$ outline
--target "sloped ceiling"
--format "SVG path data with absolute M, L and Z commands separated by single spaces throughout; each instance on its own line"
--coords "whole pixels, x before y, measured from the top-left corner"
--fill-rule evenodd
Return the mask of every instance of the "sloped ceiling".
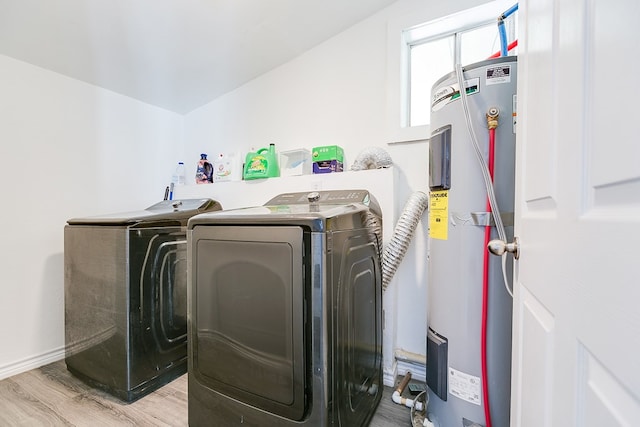
M 182 114 L 188 113 L 221 95 L 290 60 L 394 2 L 395 0 L 77 0 L 0 0 L 0 53 L 7 56 Z

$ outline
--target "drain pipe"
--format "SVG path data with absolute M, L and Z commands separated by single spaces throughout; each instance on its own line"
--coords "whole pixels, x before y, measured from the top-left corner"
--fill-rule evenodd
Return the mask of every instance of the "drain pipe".
M 411 379 L 411 372 L 407 371 L 406 375 L 401 382 L 392 395 L 392 399 L 394 403 L 403 405 L 409 408 L 413 408 L 415 405 L 415 409 L 420 411 L 424 410 L 422 402 L 416 401 L 412 399 L 408 399 L 400 396 L 408 384 Z

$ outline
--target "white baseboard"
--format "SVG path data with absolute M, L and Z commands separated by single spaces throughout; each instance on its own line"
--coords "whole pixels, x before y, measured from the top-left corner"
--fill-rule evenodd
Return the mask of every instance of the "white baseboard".
M 0 367 L 0 380 L 31 370 L 62 359 L 65 357 L 65 347 L 61 347 L 42 354 L 26 358 L 22 360 L 5 365 Z
M 407 374 L 407 372 L 411 372 L 411 377 L 418 381 L 426 382 L 426 355 L 414 353 L 401 349 L 396 349 L 394 352 L 395 361 L 397 365 L 397 375 L 403 376 Z
M 423 356 L 419 355 L 413 358 L 407 357 L 401 352 L 396 352 L 396 356 L 391 367 L 389 368 L 385 368 L 384 372 L 383 381 L 385 386 L 393 387 L 397 386 L 395 382 L 397 377 L 406 375 L 407 372 L 411 372 L 412 379 L 419 381 L 426 382 L 426 360 Z
M 412 372 L 411 373 L 411 378 L 418 381 L 426 382 L 426 365 L 418 362 L 411 361 L 397 360 L 397 375 L 405 376 L 408 371 Z
M 395 382 L 397 375 L 397 363 L 395 360 L 390 368 L 385 368 L 383 374 L 383 382 L 384 386 L 392 387 L 392 388 L 396 386 Z

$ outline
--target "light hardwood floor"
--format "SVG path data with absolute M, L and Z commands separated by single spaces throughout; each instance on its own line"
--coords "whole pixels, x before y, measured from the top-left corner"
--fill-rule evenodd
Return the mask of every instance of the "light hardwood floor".
M 175 427 L 188 426 L 187 415 L 187 375 L 182 376 L 152 393 L 132 403 L 127 404 L 99 390 L 94 389 L 86 385 L 67 371 L 64 361 L 59 361 L 0 381 L 0 426 L 92 426 L 144 426 Z M 411 427 L 410 410 L 391 401 L 392 388 L 385 387 L 381 402 L 370 424 L 371 427 Z

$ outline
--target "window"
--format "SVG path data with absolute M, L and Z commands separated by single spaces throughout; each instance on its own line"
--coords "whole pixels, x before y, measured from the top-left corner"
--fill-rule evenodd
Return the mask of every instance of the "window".
M 398 105 L 394 108 L 396 133 L 392 135 L 393 142 L 397 142 L 428 138 L 429 132 L 431 90 L 435 82 L 447 74 L 455 71 L 455 65 L 459 63 L 465 65 L 483 60 L 500 51 L 500 41 L 497 17 L 517 3 L 512 0 L 495 0 L 480 6 L 437 19 L 415 25 L 406 25 L 400 28 L 396 25 L 390 25 L 390 38 L 401 37 L 400 49 L 390 49 L 390 54 L 396 54 L 396 59 L 390 58 L 390 62 L 399 61 L 400 63 L 396 68 L 400 75 L 395 82 L 399 86 L 396 92 Z M 515 13 L 504 21 L 508 40 L 513 41 L 517 32 Z

